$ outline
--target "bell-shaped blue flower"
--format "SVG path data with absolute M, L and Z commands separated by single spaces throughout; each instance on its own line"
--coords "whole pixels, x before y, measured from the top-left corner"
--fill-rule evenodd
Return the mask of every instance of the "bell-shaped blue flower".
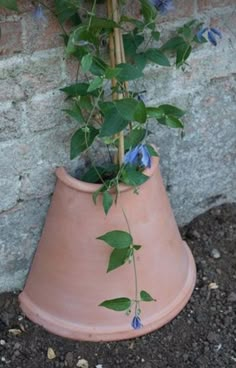
M 160 13 L 164 15 L 165 14 L 169 11 L 173 9 L 174 9 L 173 2 L 172 0 L 150 0 L 150 1 Z
M 136 146 L 135 148 L 127 152 L 124 157 L 124 163 L 127 164 L 134 165 L 138 164 L 139 147 L 140 146 Z
M 141 161 L 142 166 L 150 168 L 151 166 L 151 157 L 149 152 L 146 146 L 144 145 L 140 145 L 139 152 L 140 150 L 141 157 L 140 161 Z
M 222 38 L 222 34 L 221 33 L 218 29 L 214 28 L 205 27 L 197 32 L 197 37 L 199 41 L 200 42 L 204 41 L 204 35 L 207 30 L 207 32 L 208 40 L 215 46 L 217 46 L 217 35 L 220 38 Z
M 149 169 L 151 166 L 151 157 L 146 145 L 142 144 L 140 144 L 133 149 L 127 152 L 124 157 L 124 163 L 127 164 L 139 166 L 146 168 L 148 167 Z
M 138 329 L 142 328 L 142 325 L 140 317 L 137 315 L 136 314 L 133 318 L 131 325 L 135 330 Z

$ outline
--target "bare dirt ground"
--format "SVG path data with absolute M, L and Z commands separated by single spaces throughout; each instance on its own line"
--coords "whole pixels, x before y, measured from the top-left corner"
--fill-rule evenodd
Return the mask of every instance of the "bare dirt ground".
M 143 337 L 123 342 L 103 343 L 92 343 L 72 341 L 52 335 L 30 321 L 22 315 L 18 305 L 17 294 L 11 293 L 0 294 L 0 367 L 21 368 L 62 368 L 66 367 L 97 368 L 227 368 L 236 367 L 236 204 L 226 204 L 211 210 L 197 218 L 181 230 L 183 237 L 188 243 L 193 252 L 197 266 L 197 284 L 191 299 L 189 303 L 177 318 L 163 328 Z

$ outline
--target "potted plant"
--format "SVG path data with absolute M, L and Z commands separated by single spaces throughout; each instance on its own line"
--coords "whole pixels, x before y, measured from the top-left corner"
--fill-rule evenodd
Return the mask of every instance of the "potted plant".
M 136 17 L 128 16 L 122 12 L 122 2 L 115 0 L 101 1 L 107 14 L 100 16 L 97 12 L 97 1 L 91 2 L 55 1 L 55 12 L 63 29 L 66 53 L 78 59 L 80 80 L 62 89 L 72 106 L 64 111 L 78 122 L 78 128 L 71 137 L 70 158 L 74 159 L 86 153 L 90 158 L 91 166 L 78 176 L 70 176 L 63 167 L 56 170 L 57 183 L 40 242 L 24 289 L 19 298 L 22 309 L 28 317 L 54 333 L 71 338 L 97 341 L 114 340 L 136 337 L 158 328 L 176 316 L 190 298 L 195 282 L 195 264 L 187 244 L 182 241 L 160 176 L 158 153 L 154 146 L 148 144 L 149 129 L 148 124 L 149 118 L 167 127 L 183 130 L 183 110 L 172 105 L 149 106 L 145 104 L 144 92 L 135 82 L 142 77 L 145 66 L 150 62 L 166 68 L 170 67 L 168 52 L 175 57 L 177 67 L 183 66 L 191 53 L 193 44 L 206 42 L 204 35 L 207 31 L 210 42 L 216 44 L 216 36 L 222 36 L 215 28 L 202 28 L 202 24 L 195 21 L 189 22 L 177 30 L 177 34 L 164 43 L 160 43 L 160 33 L 157 27 L 156 19 L 159 14 L 168 11 L 172 5 L 172 1 L 150 0 L 139 0 L 140 16 Z M 36 11 L 36 17 L 43 17 L 41 4 Z M 101 162 L 98 150 L 106 154 L 105 162 Z M 106 47 L 109 52 L 109 60 L 105 51 Z M 89 154 L 95 144 L 96 149 Z

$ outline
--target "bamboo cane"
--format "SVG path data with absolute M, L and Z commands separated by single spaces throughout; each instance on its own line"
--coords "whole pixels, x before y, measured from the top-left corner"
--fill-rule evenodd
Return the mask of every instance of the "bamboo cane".
M 115 28 L 114 31 L 115 54 L 115 59 L 116 65 L 122 63 L 122 53 L 121 36 L 121 32 L 119 28 Z M 118 157 L 119 165 L 121 166 L 123 162 L 124 156 L 124 136 L 123 132 L 119 132 L 119 142 Z M 112 14 L 113 20 L 117 23 L 119 22 L 120 18 L 119 9 L 119 5 L 117 0 L 111 0 L 112 2 Z M 123 98 L 123 94 L 122 93 L 118 93 L 117 95 L 117 99 L 121 99 Z

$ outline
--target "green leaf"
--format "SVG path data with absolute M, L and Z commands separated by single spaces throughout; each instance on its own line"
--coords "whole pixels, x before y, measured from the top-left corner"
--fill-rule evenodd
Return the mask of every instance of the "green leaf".
M 63 88 L 60 90 L 64 92 L 70 97 L 86 96 L 89 94 L 96 96 L 98 95 L 98 91 L 94 91 L 88 92 L 89 84 L 87 83 L 77 83 Z
M 141 12 L 144 18 L 146 24 L 150 24 L 151 23 L 155 20 L 157 13 L 157 12 L 155 8 L 151 3 L 149 0 L 139 0 L 141 4 Z
M 106 187 L 105 185 L 101 185 L 101 187 L 97 190 L 94 192 L 93 191 L 92 198 L 95 205 L 96 205 L 98 195 L 104 191 L 105 189 L 106 191 Z
M 177 67 L 181 66 L 187 59 L 191 53 L 192 49 L 191 45 L 190 45 L 186 43 L 177 48 L 176 61 L 176 63 Z
M 112 247 L 115 248 L 121 249 L 122 248 L 128 248 L 133 242 L 132 236 L 127 232 L 118 230 L 113 230 L 115 231 L 108 232 L 105 234 L 97 238 L 97 239 L 102 240 Z
M 111 194 L 107 191 L 104 191 L 103 194 L 103 206 L 105 214 L 107 215 L 113 203 L 113 198 Z
M 107 79 L 111 79 L 117 77 L 117 76 L 120 72 L 120 69 L 118 68 L 114 68 L 108 67 L 105 71 L 105 78 Z
M 146 146 L 150 155 L 150 156 L 157 157 L 159 156 L 155 149 L 150 145 L 148 144 L 146 144 Z
M 100 137 L 108 137 L 113 135 L 125 129 L 129 122 L 129 120 L 123 118 L 118 112 L 115 106 L 112 102 L 104 102 L 99 105 L 102 113 L 103 113 L 104 117 L 104 121 L 100 132 Z
M 162 45 L 161 49 L 162 51 L 167 50 L 175 50 L 180 46 L 185 43 L 184 39 L 182 37 L 178 36 L 178 37 L 171 38 L 171 39 L 166 42 L 166 43 Z
M 115 311 L 124 311 L 130 308 L 131 306 L 131 301 L 129 298 L 121 297 L 122 298 L 110 299 L 112 300 L 107 300 L 101 303 L 99 306 L 102 306 Z
M 0 8 L 2 7 L 10 10 L 17 11 L 18 9 L 17 4 L 17 0 L 0 0 Z
M 88 70 L 89 71 L 90 68 L 92 64 L 93 59 L 91 54 L 86 54 L 88 55 L 84 55 L 82 58 L 81 63 L 82 70 L 85 74 Z
M 119 29 L 119 25 L 114 21 L 110 19 L 98 17 L 92 17 L 91 19 L 90 28 L 107 29 L 113 29 L 118 27 Z
M 74 105 L 72 109 L 64 109 L 63 111 L 67 113 L 70 116 L 76 120 L 80 123 L 83 123 L 84 121 L 84 119 L 80 108 L 77 104 L 75 105 Z
M 76 14 L 77 14 L 78 8 L 75 4 L 74 6 L 71 1 L 69 3 L 68 0 L 55 0 L 55 8 L 58 19 L 60 23 L 63 23 L 68 20 L 73 16 Z
M 152 31 L 151 33 L 152 37 L 155 41 L 159 41 L 160 37 L 160 32 L 156 31 Z
M 179 128 L 183 129 L 184 127 L 184 126 L 181 120 L 180 120 L 174 116 L 168 115 L 167 117 L 166 115 L 165 121 L 167 126 L 173 128 Z
M 107 70 L 109 66 L 101 59 L 97 57 L 94 56 L 93 59 L 92 66 L 91 64 L 90 71 L 91 73 L 97 76 L 103 76 L 105 75 L 105 71 Z
M 136 250 L 138 250 L 143 246 L 139 245 L 133 245 L 133 248 Z
M 154 118 L 159 119 L 163 117 L 164 111 L 158 107 L 146 107 L 146 110 L 148 118 Z
M 88 88 L 88 92 L 92 92 L 92 91 L 96 90 L 102 86 L 103 82 L 103 78 L 102 78 L 98 76 L 99 77 L 97 77 L 93 80 L 92 81 L 89 86 Z
M 126 63 L 122 63 L 117 65 L 117 66 L 120 70 L 120 72 L 118 76 L 117 77 L 118 80 L 122 82 L 127 81 L 134 80 L 139 78 L 143 76 L 143 69 L 139 68 L 137 65 L 133 65 Z
M 132 56 L 136 55 L 137 48 L 141 45 L 144 40 L 144 36 L 136 34 L 130 33 L 123 35 L 123 37 L 125 53 L 128 56 Z
M 140 297 L 142 301 L 148 302 L 152 301 L 156 301 L 157 300 L 153 298 L 150 294 L 143 290 L 140 292 Z
M 125 119 L 129 121 L 137 121 L 141 123 L 145 123 L 146 119 L 146 109 L 144 104 L 142 101 L 138 101 L 132 98 L 123 98 L 125 99 L 117 100 L 113 101 L 114 105 L 116 108 L 119 114 Z
M 74 134 L 71 139 L 70 156 L 71 160 L 72 160 L 79 155 L 89 147 L 93 142 L 95 138 L 98 134 L 99 130 L 94 128 L 95 127 L 89 126 L 91 127 L 82 128 L 78 129 Z
M 125 137 L 124 139 L 125 149 L 126 150 L 127 150 L 131 149 L 135 147 L 144 139 L 146 134 L 146 130 L 142 128 L 132 129 Z
M 132 253 L 132 249 L 130 248 L 126 248 L 122 249 L 114 249 L 112 252 L 110 256 L 107 272 L 109 272 L 125 264 L 125 263 L 129 258 Z
M 147 50 L 145 54 L 148 59 L 154 63 L 155 63 L 162 66 L 170 66 L 170 63 L 168 59 L 161 51 L 154 48 L 151 48 Z
M 164 114 L 168 115 L 172 115 L 179 118 L 180 117 L 182 117 L 185 113 L 185 111 L 173 105 L 165 104 L 158 106 L 158 109 L 162 110 L 164 113 Z
M 122 174 L 121 178 L 122 182 L 128 185 L 133 186 L 137 186 L 141 185 L 147 181 L 150 178 L 139 171 L 137 171 L 135 167 L 130 165 L 127 165 L 123 171 Z

